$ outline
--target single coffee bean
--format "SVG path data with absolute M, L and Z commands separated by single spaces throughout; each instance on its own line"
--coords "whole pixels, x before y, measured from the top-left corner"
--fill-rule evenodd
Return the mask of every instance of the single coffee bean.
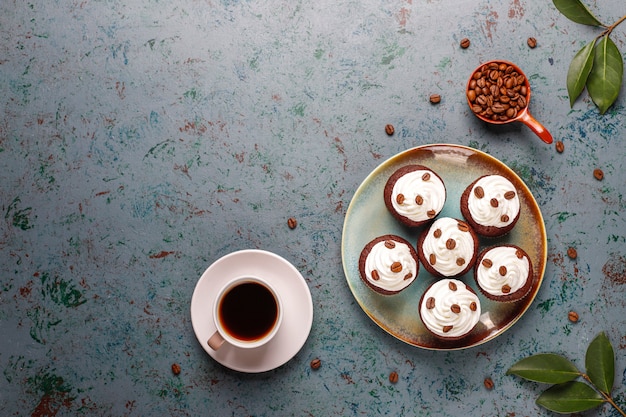
M 470 40 L 467 38 L 463 38 L 460 42 L 460 44 L 461 48 L 465 49 L 469 47 L 470 45 Z
M 287 222 L 289 228 L 291 229 L 295 229 L 297 226 L 297 221 L 294 217 L 290 217 Z
M 396 261 L 395 263 L 394 261 L 390 267 L 390 270 L 394 273 L 398 273 L 402 271 L 402 265 L 401 263 Z
M 394 126 L 390 124 L 387 124 L 385 127 L 385 131 L 387 135 L 392 136 L 394 134 L 395 130 Z
M 320 368 L 321 366 L 321 360 L 318 358 L 314 358 L 310 363 L 310 367 L 314 370 L 316 370 Z
M 559 153 L 562 153 L 564 150 L 564 143 L 561 141 L 556 141 L 555 144 L 556 151 Z
M 533 49 L 537 46 L 537 42 L 536 38 L 532 37 L 530 37 L 527 39 L 527 43 L 530 48 Z
M 596 179 L 600 181 L 601 180 L 603 179 L 604 175 L 603 171 L 601 169 L 597 168 L 595 170 L 594 168 L 593 174 Z
M 484 379 L 484 385 L 487 390 L 491 390 L 494 388 L 494 384 L 493 380 L 489 377 L 488 377 Z
M 392 371 L 389 375 L 389 379 L 390 383 L 394 384 L 398 382 L 399 378 L 399 376 L 397 372 L 396 371 Z
M 574 323 L 578 322 L 579 318 L 579 314 L 574 311 L 570 311 L 568 314 L 568 318 L 570 322 Z
M 432 104 L 436 104 L 440 103 L 441 99 L 441 96 L 438 94 L 431 94 L 429 99 Z
M 567 254 L 570 259 L 576 259 L 577 257 L 577 251 L 575 248 L 571 247 L 570 246 L 567 250 Z

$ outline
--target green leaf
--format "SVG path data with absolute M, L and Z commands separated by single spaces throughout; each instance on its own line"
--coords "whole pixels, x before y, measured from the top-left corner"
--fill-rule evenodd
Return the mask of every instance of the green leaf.
M 604 403 L 603 397 L 587 384 L 577 381 L 573 381 L 556 385 L 543 392 L 536 401 L 537 404 L 549 410 L 559 413 L 566 414 L 585 411 L 597 407 Z
M 604 26 L 589 10 L 580 0 L 553 0 L 555 7 L 567 18 L 577 23 L 594 26 Z
M 567 76 L 567 88 L 570 100 L 570 106 L 573 107 L 574 103 L 584 89 L 586 83 L 593 64 L 593 51 L 595 43 L 595 39 L 583 47 L 576 55 L 571 62 L 569 68 Z
M 595 48 L 594 59 L 593 65 L 586 83 L 589 94 L 596 105 L 599 109 L 601 114 L 604 114 L 607 110 L 616 100 L 620 92 L 623 74 L 623 62 L 620 52 L 615 44 L 608 36 L 604 36 Z
M 507 371 L 507 375 L 511 374 L 519 376 L 528 380 L 545 383 L 556 384 L 571 381 L 581 374 L 579 370 L 566 358 L 560 355 L 547 353 L 549 354 L 537 354 L 521 360 L 516 363 Z
M 593 384 L 602 392 L 609 395 L 613 387 L 614 379 L 614 353 L 612 345 L 604 332 L 602 332 L 591 342 L 587 349 L 585 361 L 587 374 Z

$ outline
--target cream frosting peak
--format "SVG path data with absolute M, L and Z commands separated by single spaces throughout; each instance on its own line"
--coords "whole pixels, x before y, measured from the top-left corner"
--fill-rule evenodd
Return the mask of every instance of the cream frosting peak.
M 479 298 L 462 281 L 453 279 L 442 279 L 430 286 L 423 296 L 420 306 L 420 316 L 425 326 L 435 334 L 444 337 L 460 337 L 470 332 L 476 325 L 480 319 L 481 309 Z
M 474 258 L 475 252 L 475 239 L 469 230 L 463 230 L 459 226 L 462 224 L 456 219 L 448 217 L 443 217 L 438 219 L 431 225 L 423 242 L 421 249 L 427 262 L 437 271 L 443 275 L 449 277 L 455 276 L 461 273 L 468 267 L 468 263 Z M 462 225 L 469 227 L 464 222 Z
M 371 249 L 365 261 L 365 271 L 366 279 L 374 286 L 389 291 L 396 292 L 405 288 L 415 280 L 418 270 L 418 265 L 407 244 L 393 240 L 387 240 L 376 243 Z
M 471 190 L 468 197 L 468 208 L 472 218 L 476 223 L 485 226 L 505 227 L 512 223 L 519 213 L 520 209 L 520 203 L 517 191 L 511 182 L 503 176 L 497 175 L 489 175 L 483 177 L 476 181 Z
M 394 184 L 391 196 L 391 202 L 393 207 L 397 213 L 415 222 L 420 222 L 432 219 L 442 210 L 446 199 L 446 190 L 444 184 L 441 179 L 430 170 L 424 169 L 419 169 L 414 171 L 408 172 L 401 176 Z
M 530 261 L 527 255 L 521 253 L 518 248 L 507 246 L 503 246 L 493 248 L 487 251 L 482 258 L 481 264 L 477 265 L 476 274 L 477 283 L 486 292 L 496 296 L 504 296 L 510 293 L 513 293 L 523 287 L 529 278 L 530 266 Z

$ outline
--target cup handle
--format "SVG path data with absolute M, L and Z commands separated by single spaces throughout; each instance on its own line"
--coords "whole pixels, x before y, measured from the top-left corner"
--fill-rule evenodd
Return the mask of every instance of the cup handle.
M 214 331 L 216 332 L 209 338 L 207 342 L 210 348 L 216 351 L 224 344 L 225 340 L 219 333 L 218 331 Z
M 531 115 L 527 110 L 522 115 L 519 120 L 526 125 L 543 141 L 548 144 L 550 144 L 553 142 L 553 138 L 549 131 L 540 123 L 535 119 Z

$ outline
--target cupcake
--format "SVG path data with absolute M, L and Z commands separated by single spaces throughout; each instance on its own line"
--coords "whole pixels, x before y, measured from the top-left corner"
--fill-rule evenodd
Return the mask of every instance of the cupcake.
M 361 278 L 371 289 L 380 294 L 387 295 L 397 294 L 409 286 L 417 277 L 419 270 L 419 264 L 417 252 L 409 242 L 401 237 L 394 235 L 383 235 L 372 240 L 365 246 L 360 255 L 359 262 L 359 270 Z
M 461 281 L 453 279 L 442 279 L 432 284 L 421 297 L 419 305 L 419 314 L 422 321 L 427 330 L 439 338 L 450 340 L 456 340 L 462 338 L 471 332 L 479 321 L 481 310 L 479 298 L 471 288 Z
M 419 259 L 423 265 L 430 273 L 440 277 L 448 278 L 457 277 L 466 273 L 473 267 L 478 253 L 478 237 L 468 224 L 460 220 L 448 217 L 443 217 L 436 220 L 420 235 L 417 246 Z
M 460 202 L 461 213 L 477 234 L 487 237 L 499 237 L 511 231 L 520 217 L 520 200 L 515 186 L 506 178 L 500 175 L 486 175 L 479 178 L 467 187 L 462 194 Z
M 411 227 L 418 227 L 434 219 L 442 211 L 446 198 L 446 189 L 443 181 L 433 170 L 421 165 L 408 165 L 400 168 L 391 175 L 387 181 L 384 190 L 384 197 L 385 205 L 393 216 L 404 225 Z
M 509 244 L 504 244 L 485 249 L 479 254 L 474 272 L 474 278 L 481 292 L 489 299 L 502 302 L 512 302 L 522 299 L 531 291 L 533 272 L 532 263 L 527 253 L 519 247 Z

